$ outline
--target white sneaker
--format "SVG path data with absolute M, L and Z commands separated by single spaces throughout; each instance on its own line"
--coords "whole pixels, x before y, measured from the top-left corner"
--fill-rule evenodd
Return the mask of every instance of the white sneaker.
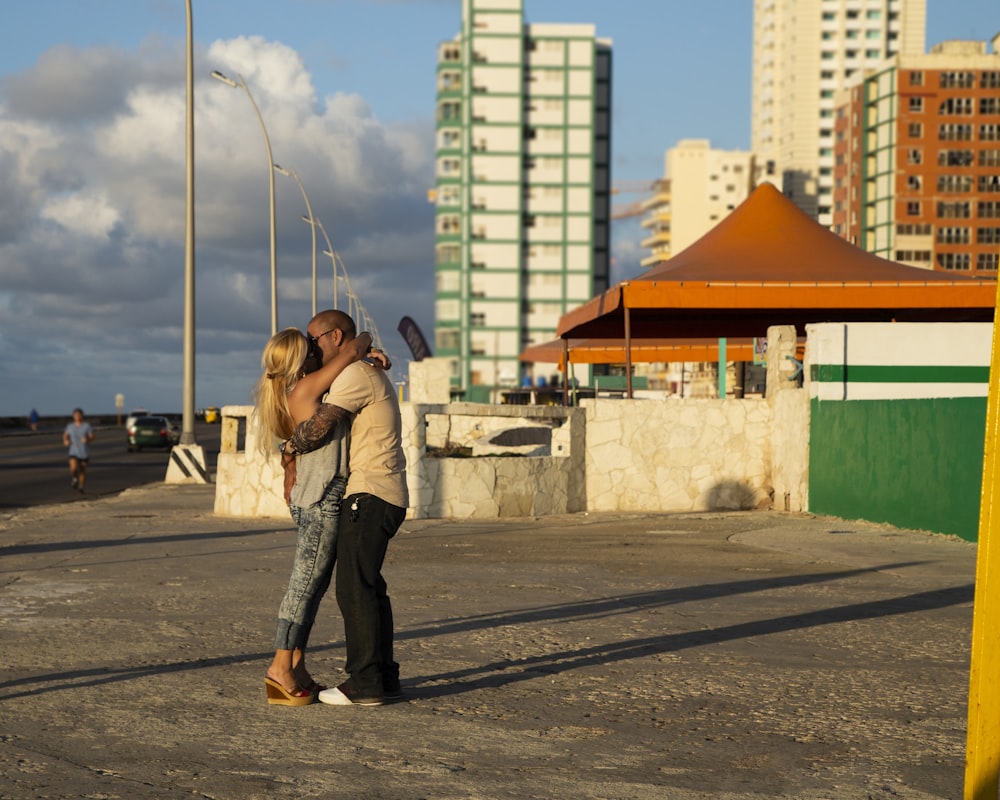
M 334 687 L 321 691 L 318 695 L 319 702 L 327 704 L 346 706 L 354 705 L 369 706 L 378 706 L 383 705 L 384 701 L 382 697 L 358 698 L 353 700 L 338 687 Z

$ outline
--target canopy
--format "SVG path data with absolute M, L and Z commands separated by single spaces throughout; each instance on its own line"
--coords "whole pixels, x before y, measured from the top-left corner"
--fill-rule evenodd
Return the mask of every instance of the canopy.
M 635 278 L 619 284 L 562 316 L 556 331 L 561 339 L 615 338 L 624 339 L 723 337 L 764 337 L 770 325 L 794 325 L 802 337 L 806 324 L 824 321 L 992 321 L 996 298 L 997 282 L 906 266 L 863 251 L 812 220 L 772 185 L 764 183 L 712 230 L 686 249 Z
M 719 353 L 719 338 L 702 338 L 685 340 L 661 339 L 632 339 L 630 359 L 626 358 L 625 339 L 557 339 L 527 348 L 518 356 L 521 362 L 558 364 L 561 369 L 565 369 L 564 353 L 568 352 L 570 362 L 576 364 L 623 364 L 629 360 L 633 363 L 650 363 L 708 361 L 717 361 Z M 754 339 L 740 338 L 726 340 L 726 358 L 730 361 L 754 361 Z

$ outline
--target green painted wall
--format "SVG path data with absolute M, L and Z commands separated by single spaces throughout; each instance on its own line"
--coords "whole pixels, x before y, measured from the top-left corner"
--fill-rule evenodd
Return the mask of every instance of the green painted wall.
M 809 511 L 844 518 L 890 523 L 894 526 L 954 534 L 973 542 L 977 539 L 985 430 L 986 397 L 958 398 L 833 401 L 812 400 L 809 469 Z

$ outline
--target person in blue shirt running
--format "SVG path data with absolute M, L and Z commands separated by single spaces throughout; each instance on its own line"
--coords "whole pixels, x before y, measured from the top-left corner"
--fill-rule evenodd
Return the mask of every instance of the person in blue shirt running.
M 87 467 L 89 459 L 89 444 L 94 441 L 94 432 L 89 423 L 85 421 L 82 409 L 76 408 L 73 412 L 73 421 L 68 424 L 63 435 L 63 444 L 69 448 L 69 466 L 71 474 L 71 485 L 81 493 L 84 492 Z

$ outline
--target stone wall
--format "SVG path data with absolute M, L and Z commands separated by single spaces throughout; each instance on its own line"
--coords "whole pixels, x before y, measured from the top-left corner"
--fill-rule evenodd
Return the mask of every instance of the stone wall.
M 439 388 L 435 393 L 420 388 L 411 370 L 411 395 L 425 400 L 401 404 L 411 506 L 409 516 L 419 518 L 488 518 L 598 511 L 639 512 L 769 508 L 784 510 L 806 510 L 808 493 L 809 397 L 792 377 L 796 370 L 794 328 L 773 328 L 769 336 L 768 397 L 739 399 L 596 399 L 583 401 L 580 407 L 497 405 L 442 402 L 446 371 L 434 359 L 418 369 Z M 253 407 L 230 406 L 223 409 L 223 446 L 219 456 L 215 510 L 219 515 L 288 517 L 281 490 L 281 472 L 276 451 L 266 457 L 258 451 L 252 417 L 245 431 L 246 446 L 240 446 L 240 429 Z M 547 446 L 492 443 L 500 433 L 506 443 L 540 429 L 547 429 Z M 440 452 L 452 448 L 471 448 L 473 457 L 453 457 Z
M 770 469 L 769 442 L 772 416 L 769 404 L 764 399 L 714 400 L 686 398 L 656 402 L 645 400 L 584 400 L 587 415 L 586 478 L 588 511 L 672 511 L 761 508 L 770 506 Z

